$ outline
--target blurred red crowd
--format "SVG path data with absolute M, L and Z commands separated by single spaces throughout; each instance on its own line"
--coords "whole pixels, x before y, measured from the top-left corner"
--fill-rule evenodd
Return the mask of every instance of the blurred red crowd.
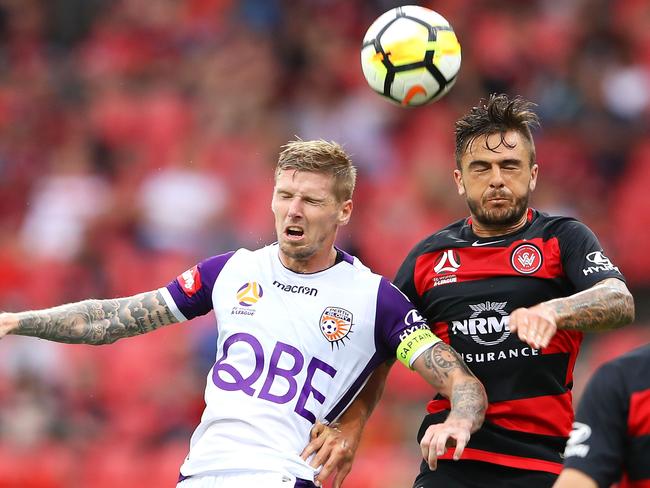
M 295 136 L 343 142 L 360 169 L 353 221 L 341 234 L 339 245 L 390 278 L 412 245 L 436 229 L 466 215 L 465 205 L 453 188 L 453 120 L 491 91 L 522 95 L 537 103 L 543 126 L 536 134 L 540 179 L 532 204 L 542 211 L 578 216 L 597 233 L 610 257 L 624 271 L 635 294 L 650 289 L 650 198 L 650 4 L 644 0 L 544 2 L 445 0 L 420 3 L 441 12 L 453 25 L 463 48 L 463 64 L 457 84 L 445 99 L 425 108 L 407 110 L 390 104 L 367 88 L 359 66 L 360 39 L 373 18 L 398 3 L 384 0 L 119 0 L 7 0 L 0 5 L 0 308 L 13 311 L 45 307 L 85 298 L 122 296 L 160 287 L 202 258 L 242 246 L 255 247 L 274 241 L 270 205 L 274 165 L 281 145 Z M 169 330 L 104 347 L 66 346 L 13 337 L 0 342 L 0 487 L 172 486 L 201 409 L 204 379 L 213 359 L 215 325 L 209 317 Z M 384 403 L 374 416 L 348 486 L 387 488 L 409 485 L 418 465 L 414 437 L 429 390 L 405 372 L 393 371 Z M 625 345 L 647 338 L 641 327 Z

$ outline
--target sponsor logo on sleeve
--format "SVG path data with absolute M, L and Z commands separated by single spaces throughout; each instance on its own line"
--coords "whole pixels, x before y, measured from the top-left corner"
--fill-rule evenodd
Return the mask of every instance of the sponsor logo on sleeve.
M 608 257 L 606 257 L 602 251 L 595 251 L 587 254 L 584 258 L 588 261 L 588 265 L 582 270 L 584 275 L 587 276 L 591 274 L 606 271 L 613 271 L 620 272 L 618 267 L 613 265 Z
M 198 269 L 198 265 L 196 265 L 183 273 L 176 278 L 178 282 L 186 296 L 191 297 L 198 292 L 202 285 L 201 280 L 200 273 Z
M 422 316 L 417 310 L 413 309 L 412 309 L 408 311 L 404 318 L 404 321 L 405 325 L 410 326 L 417 323 L 422 323 L 420 324 L 426 325 L 425 320 Z
M 514 249 L 511 255 L 511 265 L 516 271 L 522 274 L 531 274 L 539 270 L 542 264 L 543 260 L 541 251 L 534 245 L 526 243 L 518 246 Z
M 407 337 L 417 331 L 422 330 L 430 330 L 430 329 L 425 320 L 419 313 L 416 309 L 412 309 L 404 316 L 404 323 L 407 327 L 401 332 L 399 336 L 400 342 L 404 341 Z
M 336 346 L 344 345 L 344 341 L 352 331 L 353 321 L 353 314 L 347 310 L 339 307 L 329 306 L 321 314 L 319 326 L 323 335 L 331 345 L 332 349 Z

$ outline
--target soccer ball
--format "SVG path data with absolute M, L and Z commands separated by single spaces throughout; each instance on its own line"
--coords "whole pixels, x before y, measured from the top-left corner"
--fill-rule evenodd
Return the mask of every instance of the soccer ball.
M 438 100 L 448 92 L 455 82 L 461 65 L 461 47 L 449 22 L 441 15 L 429 9 L 418 6 L 403 6 L 389 10 L 376 19 L 369 28 L 363 40 L 361 55 L 361 63 L 364 76 L 372 89 L 390 100 L 403 106 L 419 106 Z

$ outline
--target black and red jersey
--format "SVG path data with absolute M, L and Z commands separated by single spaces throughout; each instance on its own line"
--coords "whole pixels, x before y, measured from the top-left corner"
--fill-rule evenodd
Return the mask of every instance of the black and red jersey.
M 398 272 L 395 283 L 414 303 L 436 334 L 460 353 L 470 369 L 485 385 L 489 402 L 485 425 L 473 435 L 463 455 L 463 459 L 472 459 L 513 467 L 557 473 L 561 470 L 561 455 L 573 421 L 571 394 L 574 365 L 583 334 L 577 331 L 559 330 L 546 348 L 534 349 L 511 334 L 508 325 L 510 312 L 520 307 L 529 307 L 544 301 L 573 294 L 590 287 L 606 278 L 624 278 L 607 257 L 594 234 L 583 224 L 571 218 L 549 216 L 529 208 L 526 226 L 511 234 L 480 239 L 473 233 L 470 219 L 463 219 L 430 236 L 414 247 Z M 420 430 L 421 437 L 429 424 L 444 421 L 450 403 L 439 395 L 428 406 L 429 413 Z M 452 458 L 449 451 L 442 459 Z
M 565 451 L 565 466 L 582 471 L 593 479 L 599 487 L 608 487 L 620 480 L 619 488 L 650 487 L 650 345 L 646 345 L 605 364 L 593 375 L 586 388 L 576 413 L 576 421 Z

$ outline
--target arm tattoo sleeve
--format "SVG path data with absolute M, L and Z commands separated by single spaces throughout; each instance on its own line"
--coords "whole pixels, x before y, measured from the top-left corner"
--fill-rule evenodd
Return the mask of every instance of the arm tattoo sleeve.
M 430 370 L 433 375 L 434 381 L 433 386 L 441 390 L 444 385 L 449 379 L 450 374 L 453 370 L 460 369 L 464 374 L 471 375 L 471 373 L 466 365 L 454 350 L 450 346 L 443 342 L 438 342 L 425 353 L 424 360 L 426 368 Z
M 31 336 L 59 342 L 97 345 L 113 343 L 119 339 L 146 333 L 178 321 L 165 303 L 161 293 L 157 290 L 129 297 L 106 300 L 88 300 L 43 310 L 18 313 L 18 324 L 11 334 Z
M 487 405 L 487 398 L 483 386 L 472 373 L 456 351 L 444 342 L 440 342 L 425 353 L 424 361 L 425 367 L 432 372 L 434 386 L 442 390 L 449 382 L 453 380 L 450 397 L 451 409 L 450 416 L 466 419 L 472 422 L 472 431 L 478 430 L 483 421 Z
M 634 299 L 623 282 L 615 278 L 608 278 L 588 289 L 570 296 L 551 300 L 545 303 L 551 306 L 557 315 L 557 322 L 558 328 L 590 331 L 591 330 L 601 330 L 617 328 L 634 321 Z

